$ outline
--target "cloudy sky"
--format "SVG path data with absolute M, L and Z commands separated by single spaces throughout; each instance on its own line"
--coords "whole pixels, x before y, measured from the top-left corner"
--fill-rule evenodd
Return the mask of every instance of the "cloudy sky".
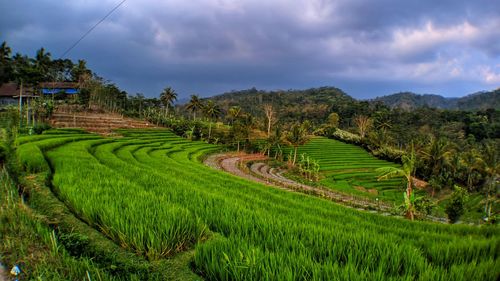
M 165 86 L 172 86 L 182 98 L 194 93 L 207 96 L 233 90 L 255 87 L 261 89 L 298 89 L 323 86 L 337 86 L 356 98 L 367 98 L 402 91 L 440 94 L 446 96 L 460 96 L 481 90 L 490 90 L 500 87 L 500 1 L 495 0 L 273 0 L 128 0 L 94 30 L 67 55 L 72 59 L 85 59 L 92 70 L 132 94 L 139 92 L 151 97 L 157 96 Z M 24 0 L 8 1 L 0 1 L 0 41 L 5 41 L 16 51 L 33 56 L 42 45 L 57 58 L 122 0 Z

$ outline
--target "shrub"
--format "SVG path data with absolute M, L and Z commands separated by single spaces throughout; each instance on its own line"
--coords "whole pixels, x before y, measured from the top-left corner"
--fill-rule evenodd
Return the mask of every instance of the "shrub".
M 461 216 L 465 213 L 465 204 L 468 198 L 467 190 L 458 186 L 455 186 L 455 189 L 451 197 L 450 201 L 445 210 L 445 211 L 448 216 L 450 223 L 454 223 L 458 221 Z
M 361 142 L 361 138 L 359 135 L 351 133 L 350 132 L 338 129 L 337 129 L 332 133 L 331 137 L 332 137 L 339 140 L 344 141 L 348 143 L 353 143 L 357 144 Z
M 41 134 L 45 131 L 51 129 L 51 126 L 49 124 L 45 123 L 40 123 L 34 126 L 33 127 L 33 133 L 36 134 Z

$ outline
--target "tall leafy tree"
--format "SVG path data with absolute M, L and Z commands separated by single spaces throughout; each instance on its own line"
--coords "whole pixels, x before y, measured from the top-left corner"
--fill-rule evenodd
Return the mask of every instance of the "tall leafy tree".
M 139 110 L 139 116 L 142 117 L 143 115 L 143 111 L 145 100 L 145 96 L 141 93 L 135 93 L 137 94 L 133 97 L 132 98 L 132 102 L 135 108 Z
M 240 114 L 238 118 L 234 121 L 233 126 L 231 126 L 230 132 L 230 136 L 237 144 L 237 150 L 239 153 L 240 149 L 240 143 L 245 140 L 245 143 L 248 143 L 250 133 L 252 129 L 254 124 L 254 120 L 251 114 Z
M 196 112 L 202 109 L 203 108 L 203 104 L 198 95 L 191 95 L 190 101 L 188 103 L 186 108 L 193 113 L 193 120 L 196 120 Z
M 428 145 L 423 149 L 422 153 L 422 157 L 430 171 L 431 177 L 436 180 L 438 178 L 439 178 L 442 171 L 445 167 L 448 161 L 451 157 L 453 151 L 450 144 L 446 140 L 441 138 L 440 139 L 432 137 Z M 434 197 L 435 187 L 434 185 L 432 192 L 432 196 Z
M 291 128 L 287 135 L 286 136 L 286 140 L 294 147 L 294 151 L 292 165 L 295 165 L 297 157 L 297 154 L 298 146 L 305 144 L 309 139 L 308 132 L 307 123 L 301 123 L 303 124 L 295 123 Z
M 52 81 L 72 81 L 72 79 L 71 72 L 74 67 L 74 65 L 72 61 L 68 59 L 56 59 L 51 62 L 48 75 Z
M 203 108 L 203 111 L 206 117 L 208 118 L 209 122 L 209 133 L 208 138 L 210 141 L 211 136 L 212 126 L 212 121 L 217 119 L 220 115 L 221 114 L 221 110 L 219 106 L 211 100 L 209 100 L 205 105 Z
M 87 68 L 86 61 L 84 60 L 78 60 L 77 64 L 73 65 L 73 67 L 70 74 L 71 76 L 71 80 L 75 82 L 77 82 L 82 85 L 85 85 L 85 82 L 89 80 L 92 76 L 92 71 Z
M 359 133 L 362 139 L 366 136 L 367 133 L 371 128 L 373 124 L 373 120 L 367 116 L 361 115 L 354 117 L 354 121 L 356 125 L 358 128 Z
M 474 190 L 474 186 L 476 179 L 479 175 L 479 172 L 483 165 L 483 160 L 478 150 L 474 148 L 472 148 L 461 155 L 461 165 L 465 172 L 466 177 L 467 189 L 470 191 Z
M 12 51 L 5 41 L 0 45 L 0 85 L 3 83 L 11 81 L 12 77 L 12 73 L 11 56 Z
M 230 120 L 230 124 L 233 125 L 234 121 L 235 120 L 239 117 L 242 111 L 241 107 L 239 106 L 233 106 L 228 110 L 227 114 L 227 118 Z
M 12 50 L 9 46 L 8 46 L 6 41 L 4 41 L 0 46 L 0 60 L 3 61 L 9 61 L 11 56 Z
M 276 126 L 276 127 L 273 134 L 267 138 L 263 148 L 263 153 L 270 157 L 271 151 L 272 150 L 274 150 L 274 158 L 276 159 L 282 155 L 282 148 L 281 148 L 283 137 L 283 133 L 280 126 Z
M 168 116 L 169 110 L 169 109 L 173 104 L 173 102 L 177 100 L 177 93 L 170 87 L 166 87 L 162 92 L 160 96 L 160 99 L 165 108 L 165 115 Z
M 12 57 L 12 74 L 15 81 L 19 83 L 32 84 L 36 84 L 41 80 L 39 71 L 37 70 L 32 62 L 28 56 L 17 53 Z
M 37 49 L 36 55 L 34 60 L 34 64 L 35 68 L 38 72 L 41 80 L 49 80 L 50 78 L 49 71 L 51 67 L 52 62 L 51 57 L 51 53 L 46 51 L 43 47 L 38 50 Z M 40 82 L 42 81 L 37 81 Z
M 334 112 L 330 113 L 327 119 L 327 125 L 333 128 L 337 128 L 339 125 L 340 118 L 338 114 L 339 113 Z

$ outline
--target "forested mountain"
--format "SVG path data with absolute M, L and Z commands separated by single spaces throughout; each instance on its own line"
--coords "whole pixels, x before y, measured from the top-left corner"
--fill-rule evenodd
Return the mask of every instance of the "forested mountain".
M 443 110 L 478 111 L 484 111 L 491 108 L 500 110 L 500 89 L 488 92 L 480 92 L 460 98 L 447 98 L 437 95 L 420 95 L 409 92 L 404 92 L 381 97 L 371 100 L 358 100 L 348 95 L 340 89 L 333 87 L 322 87 L 303 90 L 269 91 L 253 89 L 230 92 L 208 98 L 205 100 L 211 100 L 218 104 L 224 112 L 229 112 L 230 108 L 235 106 L 255 117 L 264 118 L 265 114 L 264 109 L 265 105 L 270 105 L 277 114 L 282 124 L 298 121 L 308 120 L 313 124 L 317 125 L 325 122 L 329 114 L 334 112 L 341 116 L 339 125 L 344 128 L 352 126 L 354 117 L 360 115 L 370 116 L 377 111 L 393 109 L 399 112 L 412 112 L 417 109 L 434 109 L 432 116 Z
M 375 98 L 371 102 L 381 102 L 390 107 L 399 109 L 408 110 L 426 106 L 429 107 L 443 109 L 477 110 L 484 110 L 490 108 L 500 109 L 500 88 L 493 91 L 487 91 L 471 94 L 461 98 L 448 98 L 437 95 L 426 94 L 422 95 L 409 92 L 403 92 L 385 96 Z
M 228 109 L 233 106 L 239 106 L 242 110 L 255 116 L 264 116 L 264 105 L 271 105 L 274 109 L 279 111 L 280 118 L 285 122 L 292 120 L 297 121 L 309 120 L 314 123 L 317 120 L 325 120 L 329 113 L 336 112 L 347 119 L 357 113 L 364 112 L 369 102 L 361 102 L 356 100 L 348 95 L 340 89 L 333 87 L 323 87 L 303 90 L 269 91 L 258 90 L 254 88 L 246 90 L 229 92 L 209 98 L 221 106 L 226 113 Z
M 482 110 L 490 108 L 500 109 L 500 88 L 496 89 L 497 90 L 486 92 L 481 92 L 473 94 L 463 97 L 458 100 L 457 105 L 458 109 L 463 110 Z
M 401 92 L 395 94 L 379 97 L 377 97 L 371 101 L 377 102 L 381 102 L 388 106 L 392 108 L 397 108 L 405 110 L 409 110 L 425 106 L 435 108 L 447 109 L 456 108 L 459 98 L 447 98 L 437 95 L 428 94 L 420 95 L 410 92 Z
M 296 111 L 301 111 L 300 118 L 305 118 L 312 117 L 313 119 L 326 117 L 328 111 L 332 112 L 345 113 L 340 115 L 350 116 L 354 113 L 365 113 L 362 109 L 370 105 L 370 107 L 378 107 L 382 104 L 394 109 L 410 110 L 422 107 L 427 107 L 439 109 L 460 110 L 485 110 L 489 108 L 500 109 L 500 88 L 493 91 L 485 91 L 472 94 L 459 98 L 447 98 L 439 95 L 427 94 L 421 95 L 410 92 L 403 92 L 376 98 L 368 101 L 356 100 L 344 92 L 340 89 L 333 87 L 323 87 L 303 90 L 269 91 L 258 90 L 254 88 L 246 90 L 234 91 L 207 98 L 216 102 L 226 109 L 232 106 L 240 106 L 244 111 L 258 115 L 262 110 L 260 105 L 265 104 L 270 104 L 285 111 L 283 115 L 291 117 L 297 117 Z

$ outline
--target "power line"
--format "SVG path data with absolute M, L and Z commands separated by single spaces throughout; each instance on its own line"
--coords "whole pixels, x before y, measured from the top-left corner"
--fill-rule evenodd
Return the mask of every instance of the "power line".
M 118 4 L 99 21 L 93 26 L 84 34 L 72 45 L 60 56 L 61 60 L 63 58 L 75 47 L 91 32 L 108 17 L 123 4 L 127 0 L 124 0 Z

